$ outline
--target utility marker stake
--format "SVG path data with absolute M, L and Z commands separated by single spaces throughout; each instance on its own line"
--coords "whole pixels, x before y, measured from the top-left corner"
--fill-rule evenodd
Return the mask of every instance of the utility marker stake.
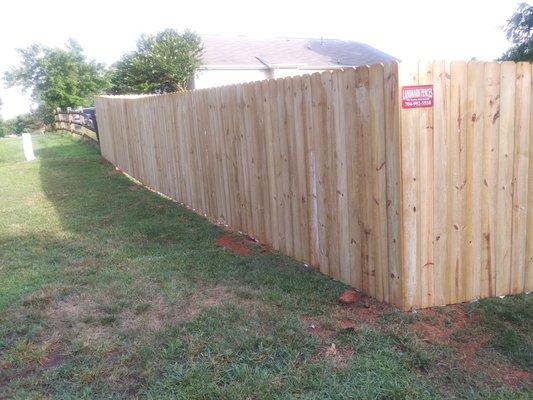
M 32 145 L 31 136 L 29 133 L 23 133 L 22 135 L 22 139 L 24 154 L 26 161 L 31 161 L 35 159 L 35 158 Z

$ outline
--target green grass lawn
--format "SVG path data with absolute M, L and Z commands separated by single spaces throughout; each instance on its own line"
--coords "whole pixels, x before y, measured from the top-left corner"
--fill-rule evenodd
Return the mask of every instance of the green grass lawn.
M 218 245 L 216 240 L 225 233 L 205 219 L 134 184 L 102 160 L 95 149 L 67 134 L 33 135 L 37 161 L 23 162 L 20 139 L 0 139 L 0 398 L 77 399 L 142 398 L 165 399 L 435 399 L 463 398 L 482 399 L 524 399 L 532 397 L 532 297 L 524 295 L 406 314 L 364 297 L 351 306 L 341 305 L 336 298 L 348 288 L 280 254 L 272 253 L 233 234 L 232 240 L 251 249 L 250 255 L 241 255 Z

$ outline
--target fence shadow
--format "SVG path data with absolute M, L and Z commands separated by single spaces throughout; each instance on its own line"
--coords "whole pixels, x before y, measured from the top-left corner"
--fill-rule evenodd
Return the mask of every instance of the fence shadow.
M 218 245 L 217 239 L 223 231 L 202 217 L 133 183 L 100 157 L 96 150 L 81 142 L 41 149 L 36 153 L 40 159 L 40 182 L 47 199 L 52 203 L 63 228 L 67 251 L 76 253 L 79 258 L 93 260 L 101 266 L 106 264 L 109 271 L 133 270 L 133 274 L 146 275 L 162 286 L 180 277 L 200 285 L 221 284 L 228 286 L 249 285 L 256 288 L 266 288 L 277 293 L 289 304 L 304 304 L 308 307 L 323 307 L 324 298 L 334 300 L 344 286 L 278 253 L 268 252 L 252 246 L 251 256 L 244 256 L 230 252 Z

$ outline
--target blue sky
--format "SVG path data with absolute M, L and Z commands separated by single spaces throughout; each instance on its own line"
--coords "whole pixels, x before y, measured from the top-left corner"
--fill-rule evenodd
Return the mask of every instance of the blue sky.
M 0 27 L 0 74 L 19 61 L 15 50 L 37 41 L 49 46 L 62 46 L 69 37 L 76 39 L 85 50 L 88 57 L 110 64 L 119 58 L 125 52 L 134 49 L 136 39 L 143 33 L 154 33 L 165 28 L 190 29 L 202 34 L 213 34 L 261 36 L 316 37 L 338 38 L 365 42 L 406 61 L 444 59 L 451 60 L 476 58 L 484 61 L 498 58 L 509 45 L 501 28 L 517 7 L 519 0 L 469 0 L 333 1 L 226 0 L 222 1 L 131 1 L 93 0 L 89 2 L 41 1 L 18 0 L 3 2 L 2 9 L 3 18 Z M 7 118 L 29 111 L 31 102 L 19 89 L 7 89 L 0 87 L 0 97 L 3 101 L 2 117 Z

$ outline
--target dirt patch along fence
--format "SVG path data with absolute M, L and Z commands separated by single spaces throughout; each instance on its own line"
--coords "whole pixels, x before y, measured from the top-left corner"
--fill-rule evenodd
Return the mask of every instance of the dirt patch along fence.
M 102 155 L 121 169 L 156 190 L 213 219 L 222 219 L 233 229 L 246 232 L 262 242 L 372 296 L 405 309 L 455 303 L 476 298 L 528 291 L 533 287 L 533 173 L 531 129 L 531 63 L 437 62 L 410 67 L 394 63 L 166 95 L 98 97 L 96 103 Z M 404 85 L 429 85 L 433 104 L 423 108 L 404 108 L 402 94 Z

